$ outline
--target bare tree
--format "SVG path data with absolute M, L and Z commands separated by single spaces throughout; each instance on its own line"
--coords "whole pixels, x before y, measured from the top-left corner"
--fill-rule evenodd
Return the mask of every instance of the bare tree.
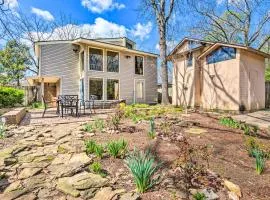
M 168 29 L 169 21 L 175 9 L 176 5 L 176 0 L 142 0 L 142 4 L 143 12 L 146 13 L 150 14 L 155 17 L 155 21 L 157 25 L 158 29 L 159 37 L 160 57 L 161 63 L 161 70 L 162 90 L 162 104 L 169 104 L 168 91 L 168 75 L 167 54 L 167 33 Z
M 269 35 L 265 33 L 269 32 L 270 14 L 268 9 L 270 5 L 270 2 L 267 0 L 224 0 L 223 4 L 218 6 L 216 5 L 216 1 L 205 0 L 197 1 L 193 0 L 191 4 L 192 9 L 198 14 L 201 19 L 197 25 L 192 29 L 193 33 L 200 35 L 202 37 L 216 41 L 218 40 L 230 43 L 240 43 L 246 46 L 252 46 L 257 48 L 267 40 L 269 39 Z

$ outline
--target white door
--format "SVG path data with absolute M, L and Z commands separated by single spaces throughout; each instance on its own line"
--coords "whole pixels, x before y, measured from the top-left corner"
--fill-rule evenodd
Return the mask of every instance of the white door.
M 135 83 L 134 88 L 134 99 L 135 103 L 145 103 L 145 81 L 143 80 L 136 80 L 135 78 L 134 85 Z

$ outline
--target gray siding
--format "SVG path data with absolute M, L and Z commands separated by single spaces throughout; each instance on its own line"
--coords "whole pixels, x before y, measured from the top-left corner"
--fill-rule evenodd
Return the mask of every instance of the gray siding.
M 40 76 L 54 76 L 60 78 L 60 89 L 61 87 L 60 94 L 79 94 L 79 77 L 80 79 L 79 70 L 79 58 L 78 54 L 73 51 L 74 47 L 72 44 L 66 43 L 60 44 L 50 44 L 41 46 L 41 56 L 40 61 L 41 65 Z
M 120 69 L 119 73 L 107 72 L 106 50 L 104 50 L 104 71 L 89 71 L 88 46 L 84 45 L 85 52 L 84 83 L 85 98 L 89 100 L 89 78 L 103 78 L 104 84 L 104 99 L 107 99 L 106 89 L 107 79 L 118 79 L 120 83 L 120 98 L 125 100 L 129 103 L 133 103 L 134 99 L 134 79 L 141 79 L 145 80 L 145 103 L 150 102 L 157 101 L 157 59 L 154 57 L 144 56 L 144 75 L 135 75 L 135 54 L 127 52 L 120 52 Z M 57 76 L 61 78 L 61 84 L 62 88 L 60 92 L 62 94 L 79 94 L 79 82 L 80 78 L 79 65 L 79 53 L 74 53 L 73 50 L 74 46 L 67 43 L 63 44 L 41 45 L 41 76 Z

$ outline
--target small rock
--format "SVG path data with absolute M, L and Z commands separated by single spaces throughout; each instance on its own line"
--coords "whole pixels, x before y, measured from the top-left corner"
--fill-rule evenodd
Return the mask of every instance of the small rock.
M 86 190 L 85 190 L 80 193 L 82 198 L 85 199 L 90 199 L 94 197 L 96 193 L 96 191 L 99 189 L 95 188 L 91 188 Z
M 208 200 L 215 200 L 219 199 L 219 196 L 210 189 L 205 189 L 201 190 L 201 193 L 204 193 L 207 199 Z
M 61 178 L 60 180 L 59 178 L 57 185 L 57 189 L 66 194 L 68 194 L 74 197 L 78 197 L 80 194 L 81 193 L 77 190 L 73 188 L 71 184 L 68 184 L 69 178 Z
M 4 193 L 7 193 L 12 191 L 17 190 L 22 188 L 21 181 L 16 181 L 12 183 L 4 190 Z
M 233 192 L 228 192 L 228 194 L 229 200 L 239 200 L 239 197 Z
M 17 159 L 15 158 L 9 157 L 11 158 L 5 158 L 4 160 L 4 164 L 7 166 L 12 165 L 16 163 L 17 163 Z
M 24 168 L 21 172 L 18 177 L 18 179 L 25 179 L 33 176 L 40 172 L 42 169 L 43 168 Z
M 206 133 L 208 132 L 204 129 L 198 128 L 191 128 L 186 130 L 185 131 L 185 132 L 193 134 L 198 134 L 199 135 L 205 133 Z
M 127 193 L 123 194 L 120 198 L 120 200 L 137 200 L 141 197 L 136 193 L 128 192 L 130 193 Z
M 110 200 L 117 195 L 125 192 L 125 190 L 123 189 L 115 190 L 113 191 L 111 187 L 105 187 L 98 191 L 93 199 L 96 200 Z
M 25 189 L 17 189 L 19 190 L 15 190 L 4 194 L 0 194 L 0 199 L 3 200 L 12 200 L 17 198 L 21 196 L 27 192 L 27 190 Z
M 104 178 L 97 174 L 88 173 L 86 172 L 82 172 L 84 173 L 77 174 L 69 179 L 71 184 L 74 188 L 82 190 L 82 189 L 95 188 L 102 187 L 106 185 L 108 181 L 108 179 Z
M 35 194 L 31 193 L 30 194 L 26 194 L 22 196 L 21 195 L 18 199 L 17 197 L 16 200 L 36 200 L 37 198 Z
M 237 185 L 227 180 L 224 180 L 224 184 L 230 191 L 234 193 L 239 197 L 241 197 L 242 196 L 240 187 Z

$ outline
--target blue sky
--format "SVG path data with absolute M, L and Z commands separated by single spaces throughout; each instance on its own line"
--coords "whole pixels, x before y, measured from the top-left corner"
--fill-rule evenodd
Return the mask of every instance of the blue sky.
M 17 1 L 16 9 L 20 9 L 23 13 L 28 13 L 32 15 L 37 15 L 45 20 L 52 21 L 56 20 L 60 13 L 71 16 L 78 24 L 85 25 L 85 24 L 94 25 L 94 29 L 102 36 L 106 36 L 105 32 L 109 30 L 102 30 L 112 28 L 115 32 L 119 29 L 121 33 L 136 41 L 138 48 L 148 51 L 153 51 L 157 52 L 157 48 L 158 38 L 157 29 L 153 21 L 149 21 L 139 15 L 141 14 L 137 10 L 139 1 L 133 0 L 16 0 L 7 0 L 10 2 L 15 4 Z M 103 23 L 103 29 L 99 26 Z

